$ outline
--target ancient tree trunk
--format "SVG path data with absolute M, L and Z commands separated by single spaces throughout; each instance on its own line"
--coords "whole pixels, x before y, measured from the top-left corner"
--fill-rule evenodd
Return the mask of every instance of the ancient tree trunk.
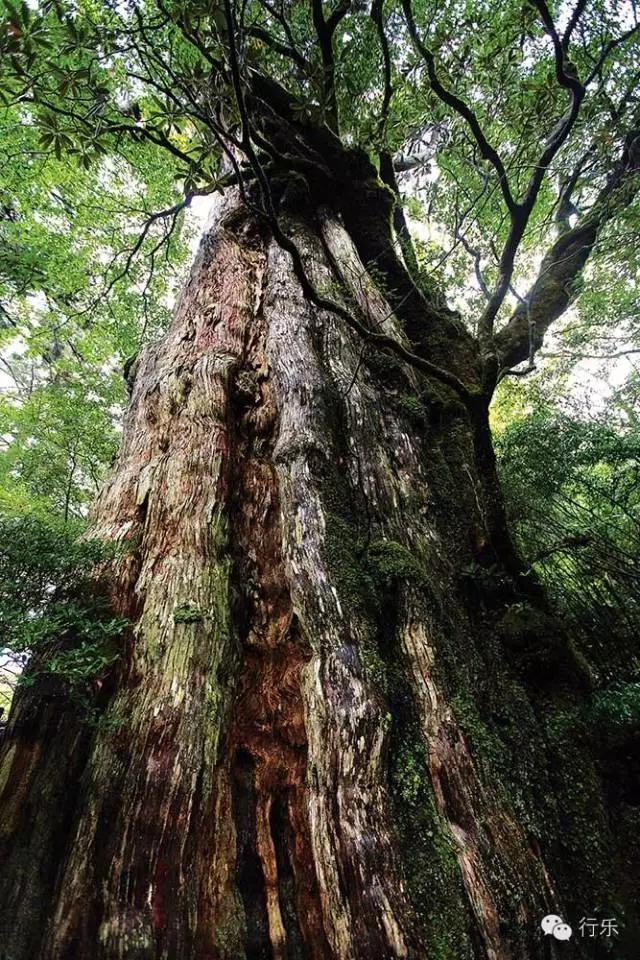
M 571 650 L 521 584 L 495 502 L 496 486 L 484 411 L 469 412 L 450 389 L 422 381 L 392 358 L 368 349 L 340 319 L 312 308 L 302 296 L 288 255 L 235 204 L 224 202 L 203 246 L 167 336 L 139 357 L 119 461 L 95 508 L 94 536 L 127 541 L 130 548 L 114 573 L 113 604 L 134 621 L 101 723 L 88 731 L 71 712 L 58 711 L 59 735 L 42 709 L 33 721 L 34 692 L 19 696 L 2 756 L 0 949 L 12 960 L 295 960 L 385 960 L 393 958 L 526 958 L 544 955 L 539 919 L 601 883 L 560 820 L 567 812 L 607 838 L 594 771 L 582 769 L 579 791 L 562 791 L 580 765 L 565 758 L 561 718 L 580 694 Z M 357 300 L 381 327 L 400 335 L 339 222 L 328 216 L 312 227 L 291 216 L 288 223 L 317 287 Z M 512 627 L 526 606 L 525 628 Z

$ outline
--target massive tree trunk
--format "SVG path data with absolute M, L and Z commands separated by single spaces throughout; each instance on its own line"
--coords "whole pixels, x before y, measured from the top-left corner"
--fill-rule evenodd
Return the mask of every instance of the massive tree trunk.
M 609 837 L 596 770 L 574 720 L 589 677 L 520 567 L 505 529 L 484 400 L 466 406 L 449 387 L 424 378 L 392 356 L 367 347 L 340 317 L 314 308 L 303 296 L 289 256 L 237 203 L 221 201 L 167 335 L 138 358 L 119 460 L 94 509 L 93 536 L 126 541 L 130 547 L 113 571 L 113 603 L 133 621 L 98 727 L 87 728 L 69 705 L 39 705 L 37 685 L 18 695 L 2 754 L 0 816 L 0 948 L 10 960 L 371 960 L 434 958 L 510 960 L 550 956 L 538 922 L 549 911 L 576 920 L 610 895 Z M 379 329 L 402 336 L 380 292 L 374 288 L 343 225 L 329 214 L 306 218 L 289 212 L 287 223 L 317 289 L 359 304 Z M 559 945 L 567 956 L 578 950 L 577 940 Z

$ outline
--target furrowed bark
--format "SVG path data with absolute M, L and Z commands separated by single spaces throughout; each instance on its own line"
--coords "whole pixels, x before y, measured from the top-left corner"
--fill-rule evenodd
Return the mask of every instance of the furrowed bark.
M 579 826 L 588 815 L 608 839 L 596 775 L 586 759 L 575 797 L 576 764 L 563 759 L 571 741 L 560 721 L 582 695 L 573 651 L 519 571 L 500 509 L 488 502 L 499 495 L 484 409 L 469 410 L 452 391 L 367 348 L 341 318 L 315 309 L 303 298 L 288 255 L 232 199 L 222 202 L 167 335 L 138 359 L 119 461 L 95 508 L 92 536 L 129 542 L 129 550 L 113 570 L 112 601 L 134 622 L 101 724 L 89 736 L 71 715 L 68 735 L 87 738 L 59 789 L 65 814 L 56 819 L 58 871 L 35 883 L 52 852 L 51 837 L 24 852 L 17 838 L 56 757 L 45 712 L 31 730 L 16 711 L 2 755 L 3 882 L 41 903 L 26 931 L 20 914 L 0 904 L 5 941 L 11 960 L 299 960 L 379 960 L 440 958 L 522 960 L 546 956 L 539 918 L 575 906 L 575 898 L 599 885 L 558 813 L 566 800 Z M 343 225 L 328 210 L 310 218 L 290 208 L 285 228 L 297 243 L 314 284 L 354 299 L 380 330 L 402 336 L 384 298 L 371 282 Z M 6 797 L 19 797 L 23 819 L 9 817 Z M 524 627 L 512 624 L 527 609 Z
M 36 687 L 17 688 L 12 705 L 11 719 L 0 746 L 0 894 L 2 905 L 0 912 L 0 942 L 7 957 L 13 957 L 16 946 L 20 956 L 38 957 L 56 885 L 59 866 L 65 854 L 66 838 L 73 822 L 77 784 L 88 754 L 90 734 L 82 712 L 70 705 L 59 682 L 39 682 Z

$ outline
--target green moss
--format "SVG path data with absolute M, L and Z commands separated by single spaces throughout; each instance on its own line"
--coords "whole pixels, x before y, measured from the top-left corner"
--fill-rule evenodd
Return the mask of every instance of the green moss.
M 564 682 L 569 682 L 589 691 L 593 686 L 592 672 L 586 659 L 567 635 L 560 621 L 526 602 L 511 603 L 496 623 L 495 629 L 513 666 L 526 681 L 536 683 L 542 689 Z
M 437 411 L 441 414 L 446 414 L 451 417 L 460 418 L 461 425 L 465 424 L 467 413 L 466 409 L 458 394 L 450 387 L 434 380 L 430 380 L 425 383 L 422 393 L 422 404 L 433 412 Z
M 400 581 L 422 584 L 427 580 L 426 570 L 420 561 L 407 547 L 396 541 L 380 539 L 366 544 L 353 524 L 332 513 L 325 515 L 325 554 L 329 568 L 334 575 L 335 586 L 342 600 L 348 605 L 377 617 L 380 611 L 381 600 L 380 589 L 387 589 L 397 585 Z
M 419 427 L 424 427 L 428 421 L 428 417 L 423 403 L 419 397 L 409 394 L 399 394 L 394 399 L 394 404 L 399 411 L 405 416 L 412 425 Z
M 525 603 L 516 603 L 510 605 L 497 621 L 495 629 L 511 663 L 524 678 L 533 681 L 551 681 L 558 673 L 566 656 L 566 644 L 565 639 L 555 622 L 543 612 Z
M 519 823 L 540 843 L 544 862 L 566 896 L 567 910 L 580 911 L 585 902 L 612 903 L 612 836 L 602 801 L 602 791 L 597 764 L 594 760 L 594 738 L 585 718 L 583 702 L 568 692 L 563 697 L 556 691 L 532 705 L 521 684 L 503 668 L 497 670 L 489 685 L 478 680 L 473 690 L 467 681 L 452 700 L 454 714 L 470 743 L 473 755 L 484 782 L 491 784 L 492 792 L 514 807 Z M 506 917 L 510 904 L 516 907 L 519 894 L 517 878 L 501 874 L 493 878 L 502 900 Z
M 168 380 L 167 389 L 167 395 L 171 411 L 176 410 L 183 406 L 188 396 L 192 386 L 192 381 L 189 375 L 172 374 Z
M 388 386 L 395 382 L 404 382 L 405 374 L 405 367 L 404 362 L 396 354 L 380 349 L 370 348 L 366 351 L 365 358 L 365 363 L 372 375 L 384 385 Z
M 469 637 L 469 651 L 463 669 L 448 669 L 444 687 L 449 690 L 453 714 L 467 738 L 481 779 L 507 810 L 511 805 L 526 834 L 540 844 L 543 861 L 566 898 L 568 913 L 581 911 L 585 902 L 613 903 L 612 835 L 604 808 L 593 734 L 585 723 L 584 700 L 575 687 L 575 663 L 571 655 L 571 646 L 555 619 L 527 604 L 513 605 L 503 611 L 496 631 L 492 617 L 477 623 Z M 505 923 L 517 928 L 518 901 L 528 890 L 522 890 L 523 876 L 513 873 L 508 864 L 495 863 L 492 884 Z M 440 662 L 449 660 L 440 650 Z M 514 677 L 514 664 L 521 679 Z
M 364 545 L 354 525 L 333 513 L 326 513 L 325 518 L 325 558 L 332 575 L 332 579 L 341 600 L 347 608 L 356 609 L 363 613 L 377 606 L 374 583 L 366 564 Z
M 360 662 L 367 680 L 380 690 L 386 691 L 388 684 L 387 668 L 384 660 L 380 654 L 377 643 L 373 640 L 369 639 L 360 644 L 358 651 Z
M 596 765 L 593 761 L 593 746 L 591 732 L 579 705 L 572 705 L 556 710 L 546 718 L 545 729 L 551 783 L 561 811 L 561 819 L 556 829 L 556 842 L 549 852 L 550 858 L 557 858 L 557 872 L 565 875 L 568 895 L 578 906 L 580 902 L 605 902 L 610 899 L 613 881 L 611 852 L 612 842 L 608 820 L 602 802 L 601 786 Z
M 188 601 L 177 606 L 174 610 L 173 618 L 175 624 L 188 624 L 199 623 L 203 621 L 204 617 L 202 610 L 195 604 Z
M 399 721 L 392 732 L 390 750 L 390 793 L 395 825 L 402 854 L 403 877 L 412 907 L 425 955 L 436 960 L 465 960 L 474 956 L 468 933 L 471 924 L 456 852 L 447 826 L 437 811 L 429 775 L 425 744 L 416 723 Z
M 473 754 L 488 777 L 495 776 L 497 772 L 504 769 L 508 762 L 507 752 L 505 745 L 492 727 L 481 716 L 474 698 L 468 691 L 463 690 L 452 698 L 452 711 L 457 721 L 470 743 Z
M 392 586 L 395 582 L 403 580 L 419 584 L 426 581 L 426 570 L 417 557 L 406 547 L 397 541 L 380 539 L 370 542 L 366 554 L 366 562 L 373 578 L 377 584 L 386 587 Z
M 497 629 L 504 639 L 511 642 L 515 645 L 520 645 L 532 636 L 547 636 L 552 628 L 557 633 L 555 626 L 544 612 L 526 603 L 514 603 L 508 607 L 497 623 Z
M 231 558 L 228 548 L 228 526 L 226 517 L 217 509 L 210 523 L 210 544 L 212 555 L 205 585 L 205 594 L 208 599 L 206 618 L 207 629 L 213 631 L 214 641 L 211 646 L 216 660 L 212 663 L 209 658 L 202 661 L 201 668 L 209 678 L 205 700 L 208 721 L 206 754 L 211 758 L 217 757 L 224 736 L 239 665 L 239 652 L 232 626 L 230 591 Z M 212 789 L 212 766 L 207 766 L 203 782 L 205 791 Z M 194 648 L 193 659 L 195 663 L 200 655 L 199 645 Z
M 214 557 L 221 558 L 226 556 L 228 549 L 228 522 L 220 507 L 216 507 L 213 513 L 210 523 L 210 534 L 211 550 Z
M 366 674 L 377 686 L 389 707 L 384 721 L 388 736 L 388 790 L 403 882 L 410 902 L 413 919 L 412 927 L 417 939 L 416 956 L 427 956 L 433 960 L 472 960 L 473 950 L 469 934 L 473 926 L 454 844 L 449 827 L 438 812 L 429 770 L 429 759 L 406 661 L 397 641 L 398 592 L 395 587 L 396 577 L 417 578 L 425 576 L 423 569 L 411 552 L 393 541 L 380 541 L 369 544 L 368 557 L 370 569 L 372 556 L 381 562 L 376 576 L 382 576 L 386 586 L 379 587 L 380 609 L 376 634 L 359 648 L 359 654 Z

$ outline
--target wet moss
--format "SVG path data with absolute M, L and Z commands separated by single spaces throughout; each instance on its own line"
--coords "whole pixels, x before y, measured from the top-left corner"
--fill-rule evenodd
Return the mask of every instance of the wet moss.
M 424 405 L 420 398 L 415 395 L 401 393 L 394 398 L 394 405 L 409 422 L 412 425 L 418 427 L 425 427 L 428 422 L 428 415 Z
M 385 693 L 388 687 L 388 679 L 386 663 L 380 653 L 377 642 L 371 638 L 367 638 L 360 645 L 358 649 L 358 656 L 366 679 L 370 683 L 377 689 Z
M 587 661 L 570 639 L 559 620 L 527 602 L 518 602 L 507 605 L 503 614 L 496 621 L 495 630 L 515 670 L 526 682 L 538 685 L 542 689 L 558 684 L 571 683 L 582 689 L 589 690 L 593 687 L 593 676 Z
M 470 932 L 472 924 L 455 849 L 448 828 L 437 811 L 429 774 L 424 740 L 415 719 L 405 714 L 410 709 L 407 701 L 399 716 L 397 699 L 394 707 L 396 714 L 390 739 L 389 789 L 396 831 L 402 858 L 403 878 L 411 904 L 422 955 L 438 960 L 471 960 L 473 953 Z M 395 690 L 396 698 L 400 694 L 397 676 Z
M 401 583 L 424 584 L 427 578 L 426 570 L 418 557 L 398 541 L 383 539 L 368 541 L 353 520 L 329 511 L 325 516 L 325 556 L 332 578 L 341 600 L 346 606 L 376 621 L 380 618 L 382 604 L 381 591 L 397 586 Z
M 406 667 L 398 650 L 394 609 L 401 583 L 421 596 L 427 621 L 437 623 L 437 683 L 467 739 L 492 809 L 513 810 L 537 856 L 528 857 L 526 845 L 512 862 L 486 857 L 492 890 L 509 937 L 527 937 L 519 919 L 522 901 L 541 895 L 545 885 L 541 864 L 546 864 L 573 916 L 595 902 L 612 905 L 615 845 L 606 816 L 594 742 L 583 722 L 584 695 L 588 687 L 588 666 L 579 662 L 566 631 L 552 613 L 515 594 L 513 582 L 496 557 L 493 582 L 469 589 L 470 576 L 458 578 L 459 597 L 446 593 L 456 587 L 438 581 L 438 571 L 427 570 L 422 558 L 397 540 L 371 539 L 365 505 L 338 467 L 330 467 L 322 491 L 327 526 L 326 563 L 342 602 L 365 618 L 370 628 L 358 651 L 364 673 L 389 705 L 388 783 L 405 884 L 412 905 L 423 955 L 445 960 L 474 957 L 474 926 L 448 827 L 437 812 L 424 743 Z M 440 505 L 437 523 L 447 551 L 448 568 L 459 571 L 477 555 L 468 517 L 477 517 L 478 539 L 486 535 L 482 493 L 473 486 L 474 452 L 468 422 L 455 395 L 436 385 L 417 401 L 427 412 L 431 436 L 422 456 L 432 500 Z M 388 357 L 379 353 L 368 369 L 389 386 Z M 415 398 L 407 394 L 406 419 L 419 414 Z M 342 430 L 340 404 L 336 399 L 336 431 Z
M 379 539 L 369 543 L 365 557 L 365 561 L 375 583 L 380 586 L 388 588 L 400 581 L 405 581 L 417 584 L 426 583 L 428 573 L 418 557 L 402 544 L 392 540 Z
M 524 603 L 512 604 L 490 614 L 477 608 L 467 627 L 438 637 L 440 681 L 453 713 L 467 739 L 482 782 L 506 809 L 512 807 L 534 850 L 540 847 L 540 858 L 531 861 L 532 879 L 495 860 L 492 883 L 504 926 L 519 935 L 518 906 L 522 899 L 544 889 L 543 862 L 554 878 L 565 901 L 568 915 L 584 914 L 584 904 L 599 904 L 615 917 L 615 844 L 603 801 L 602 782 L 593 728 L 585 723 L 586 685 L 577 673 L 582 669 L 564 629 L 548 612 Z M 460 637 L 464 637 L 464 659 L 461 655 Z M 540 872 L 539 882 L 534 879 L 537 867 Z
M 370 614 L 377 606 L 375 595 L 375 584 L 367 568 L 365 556 L 366 552 L 364 543 L 358 532 L 356 526 L 335 513 L 326 513 L 325 518 L 325 539 L 324 543 L 325 557 L 332 579 L 341 601 L 347 609 Z
M 490 724 L 481 715 L 475 700 L 469 691 L 465 689 L 452 697 L 451 705 L 453 714 L 470 745 L 472 752 L 484 774 L 489 778 L 495 777 L 498 772 L 505 769 L 508 764 L 508 753 L 505 745 Z
M 557 874 L 564 877 L 568 898 L 576 904 L 576 910 L 583 902 L 597 902 L 603 904 L 611 900 L 614 888 L 614 878 L 612 856 L 612 839 L 609 822 L 602 801 L 602 786 L 593 757 L 591 730 L 585 721 L 583 709 L 577 704 L 551 711 L 545 722 L 545 736 L 547 745 L 550 779 L 558 803 L 559 823 L 548 823 L 547 841 L 554 836 L 553 844 L 548 851 L 549 860 L 554 863 Z
M 479 669 L 475 680 L 464 680 L 451 700 L 453 712 L 468 740 L 482 780 L 508 806 L 512 806 L 531 843 L 540 847 L 542 860 L 562 892 L 569 915 L 584 914 L 584 904 L 600 904 L 614 916 L 615 886 L 614 841 L 603 801 L 602 786 L 593 731 L 585 719 L 585 701 L 569 688 L 555 685 L 547 694 L 540 689 L 532 699 L 531 686 L 514 677 L 507 663 L 498 663 L 500 644 L 489 648 L 490 683 L 486 675 L 487 665 Z M 528 895 L 517 876 L 508 875 L 496 865 L 494 884 L 506 919 L 512 912 L 516 918 L 519 898 Z M 540 875 L 539 890 L 544 889 L 544 878 Z
M 404 385 L 406 381 L 406 368 L 403 360 L 395 354 L 388 351 L 369 347 L 365 353 L 364 360 L 366 367 L 375 380 L 385 387 Z
M 201 623 L 204 619 L 203 613 L 199 606 L 191 602 L 185 602 L 175 607 L 173 617 L 174 623 L 179 624 L 188 624 Z
M 423 408 L 427 413 L 429 424 L 441 430 L 448 429 L 456 422 L 463 426 L 468 420 L 466 408 L 454 390 L 447 386 L 433 381 L 426 381 L 422 390 L 421 399 Z M 453 441 L 454 437 L 449 437 L 449 442 Z

